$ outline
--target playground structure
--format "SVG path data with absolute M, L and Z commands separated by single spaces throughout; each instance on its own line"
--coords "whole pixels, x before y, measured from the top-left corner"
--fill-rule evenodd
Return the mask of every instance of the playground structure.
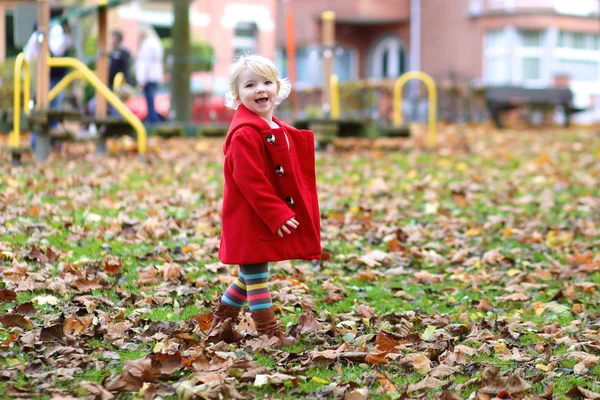
M 107 86 L 108 65 L 107 40 L 107 7 L 121 5 L 128 0 L 100 0 L 97 6 L 98 30 L 98 53 L 97 70 L 93 72 L 79 60 L 67 57 L 57 58 L 49 57 L 47 34 L 49 26 L 49 8 L 46 0 L 27 0 L 37 1 L 40 38 L 40 55 L 37 67 L 37 91 L 35 107 L 32 111 L 30 98 L 31 74 L 23 54 L 18 55 L 15 70 L 14 126 L 9 142 L 13 156 L 13 163 L 18 164 L 22 153 L 29 149 L 20 146 L 21 114 L 29 116 L 30 124 L 38 135 L 35 146 L 35 157 L 37 161 L 43 161 L 49 156 L 52 135 L 49 131 L 49 121 L 53 118 L 69 119 L 92 123 L 100 128 L 96 141 L 96 154 L 106 154 L 106 137 L 133 127 L 138 139 L 138 148 L 140 159 L 144 161 L 146 149 L 146 130 L 141 122 Z M 335 14 L 331 11 L 324 11 L 322 17 L 323 81 L 321 93 L 321 103 L 322 117 L 309 119 L 304 127 L 315 130 L 318 136 L 323 133 L 330 138 L 345 130 L 351 125 L 357 126 L 361 124 L 360 119 L 347 120 L 341 116 L 340 85 L 339 79 L 333 72 L 333 56 L 335 45 Z M 403 124 L 402 109 L 402 89 L 409 80 L 418 79 L 426 84 L 429 101 L 428 117 L 429 147 L 435 146 L 437 117 L 437 90 L 435 82 L 429 75 L 419 71 L 411 71 L 398 78 L 393 87 L 393 123 L 381 127 L 383 133 L 392 136 L 410 136 L 409 127 Z M 48 109 L 48 103 L 76 79 L 84 79 L 96 89 L 96 111 L 94 118 L 87 118 L 74 111 Z M 73 69 L 52 90 L 48 91 L 49 67 L 67 67 Z M 293 25 L 289 29 L 287 44 L 291 54 L 294 54 Z M 107 117 L 107 103 L 110 103 L 123 118 Z M 121 86 L 124 80 L 123 75 L 117 75 L 113 84 L 115 92 Z M 298 106 L 297 93 L 293 92 L 290 101 L 296 115 Z M 24 96 L 21 104 L 21 75 L 23 79 Z M 289 62 L 290 70 L 296 64 L 292 57 Z M 292 83 L 295 78 L 290 72 Z
M 14 126 L 10 135 L 9 144 L 14 165 L 18 165 L 25 148 L 20 146 L 21 114 L 21 72 L 24 71 L 23 98 L 24 114 L 30 117 L 30 123 L 36 132 L 35 155 L 37 161 L 44 161 L 49 157 L 51 139 L 49 123 L 52 118 L 76 119 L 82 120 L 81 113 L 70 111 L 49 109 L 49 103 L 60 91 L 65 89 L 73 80 L 83 78 L 96 89 L 96 106 L 95 117 L 89 120 L 101 128 L 96 141 L 96 153 L 102 154 L 106 153 L 106 137 L 122 128 L 124 124 L 132 126 L 137 135 L 139 159 L 144 162 L 146 150 L 146 129 L 142 123 L 108 87 L 107 16 L 108 7 L 122 4 L 123 0 L 100 0 L 97 6 L 98 20 L 98 50 L 97 69 L 95 73 L 78 59 L 66 57 L 53 58 L 49 57 L 48 39 L 50 8 L 47 0 L 37 0 L 38 31 L 38 41 L 40 49 L 36 72 L 37 78 L 36 100 L 33 112 L 30 105 L 31 74 L 23 53 L 19 54 L 15 63 Z M 66 67 L 74 69 L 55 86 L 51 92 L 49 88 L 49 67 Z M 107 117 L 107 106 L 109 102 L 123 118 Z M 115 82 L 119 87 L 123 82 L 123 77 L 116 76 Z

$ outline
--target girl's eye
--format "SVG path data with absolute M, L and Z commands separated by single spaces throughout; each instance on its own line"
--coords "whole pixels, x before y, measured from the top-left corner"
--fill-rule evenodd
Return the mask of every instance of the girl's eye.
M 265 83 L 266 85 L 270 85 L 274 82 L 270 81 L 266 81 Z
M 251 84 L 247 84 L 246 87 L 247 88 L 253 87 L 254 85 L 250 83 Z

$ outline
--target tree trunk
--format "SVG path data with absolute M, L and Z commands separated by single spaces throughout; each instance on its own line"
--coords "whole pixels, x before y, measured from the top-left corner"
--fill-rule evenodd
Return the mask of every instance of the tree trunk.
M 173 65 L 171 74 L 172 92 L 172 108 L 175 113 L 174 120 L 187 125 L 190 121 L 191 107 L 190 79 L 191 69 L 190 25 L 189 22 L 189 10 L 190 0 L 173 0 L 174 21 L 172 31 L 172 43 Z

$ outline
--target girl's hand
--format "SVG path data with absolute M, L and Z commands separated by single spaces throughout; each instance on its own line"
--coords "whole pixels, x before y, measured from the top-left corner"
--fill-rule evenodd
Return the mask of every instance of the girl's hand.
M 288 233 L 286 234 L 291 234 L 291 231 L 287 228 L 290 227 L 296 230 L 299 224 L 295 218 L 291 218 L 282 225 L 277 231 L 278 235 L 283 238 L 283 232 Z

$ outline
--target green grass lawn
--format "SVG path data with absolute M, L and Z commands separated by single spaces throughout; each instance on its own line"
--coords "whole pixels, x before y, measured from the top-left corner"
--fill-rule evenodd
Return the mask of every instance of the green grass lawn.
M 300 340 L 296 345 L 281 349 L 264 348 L 245 318 L 248 338 L 239 345 L 207 344 L 200 316 L 209 311 L 237 270 L 218 263 L 222 182 L 221 142 L 177 139 L 166 142 L 141 166 L 130 153 L 98 159 L 78 152 L 53 158 L 47 163 L 12 169 L 5 155 L 0 162 L 0 398 L 50 398 L 71 395 L 86 398 L 129 398 L 307 398 L 405 398 L 442 396 L 447 399 L 504 396 L 577 397 L 577 390 L 600 392 L 597 377 L 600 372 L 600 140 L 594 131 L 557 131 L 489 132 L 482 128 L 450 127 L 441 130 L 437 151 L 421 149 L 418 138 L 404 142 L 399 150 L 356 146 L 353 151 L 330 151 L 317 153 L 317 175 L 322 219 L 322 243 L 327 255 L 321 262 L 292 261 L 272 264 L 271 288 L 281 323 Z M 301 323 L 301 314 L 315 314 L 317 324 Z

